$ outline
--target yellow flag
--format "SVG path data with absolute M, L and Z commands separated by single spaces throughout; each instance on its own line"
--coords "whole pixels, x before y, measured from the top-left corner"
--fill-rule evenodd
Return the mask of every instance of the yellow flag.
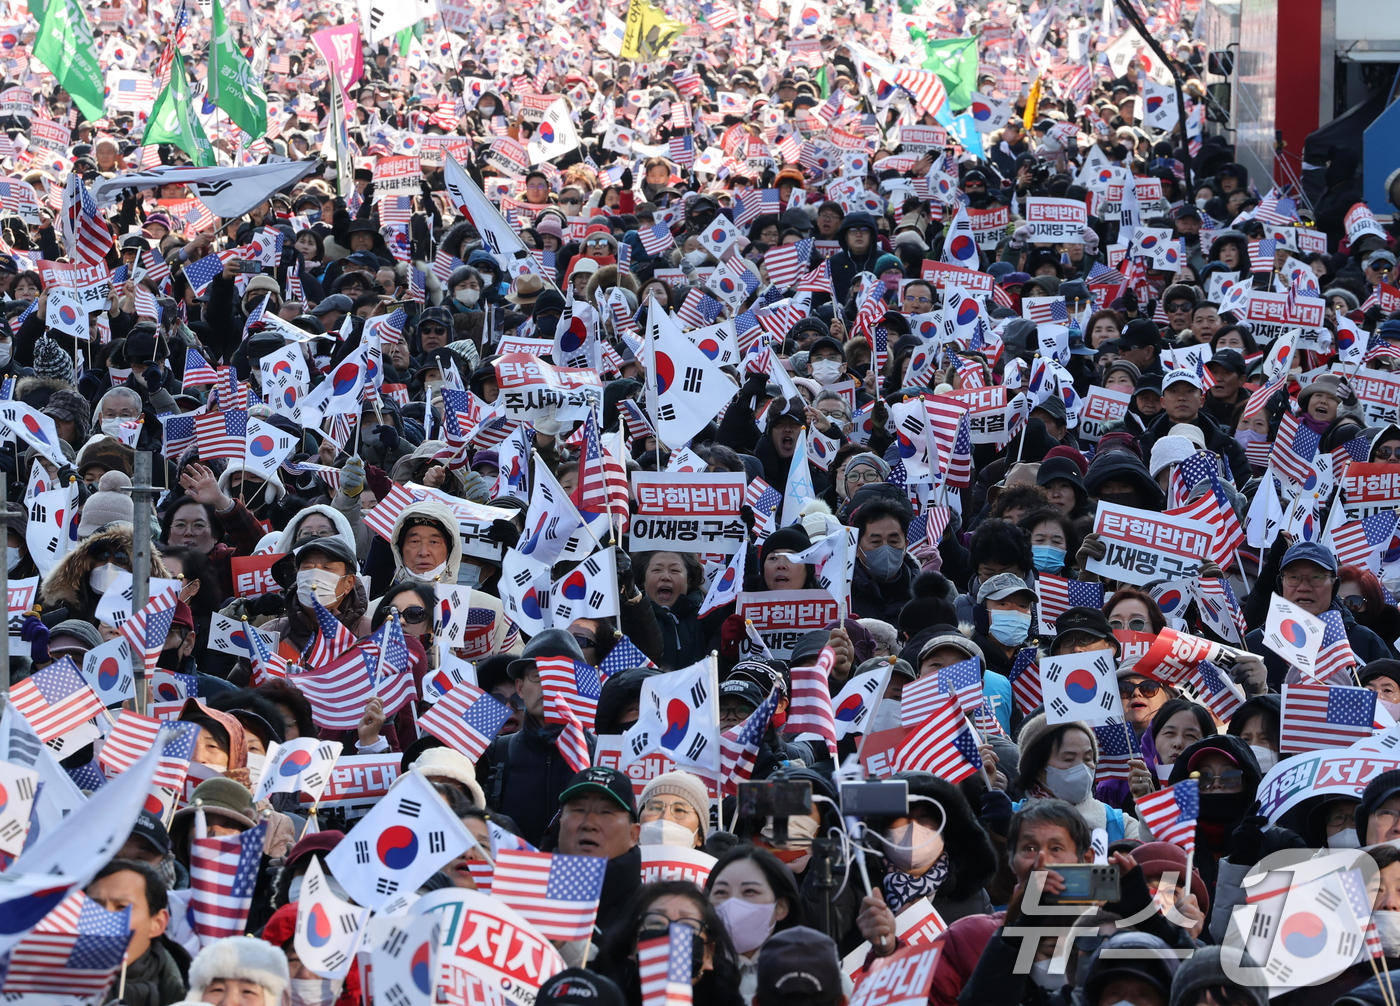
M 1041 89 L 1041 77 L 1037 76 L 1030 88 L 1027 103 L 1023 117 L 1023 126 L 1026 131 L 1031 131 L 1036 120 L 1036 112 Z
M 667 17 L 663 11 L 653 6 L 645 0 L 631 0 L 626 20 L 626 28 L 620 54 L 622 58 L 652 61 L 664 58 L 671 44 L 685 29 L 685 25 Z

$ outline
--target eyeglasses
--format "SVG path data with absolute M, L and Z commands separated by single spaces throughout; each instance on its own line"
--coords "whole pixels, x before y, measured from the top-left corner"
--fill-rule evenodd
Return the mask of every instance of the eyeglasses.
M 294 542 L 294 547 L 310 541 L 325 537 L 334 536 L 337 532 L 331 529 L 317 530 L 305 529 L 298 532 Z
M 1190 311 L 1194 309 L 1194 302 L 1186 301 L 1173 301 L 1165 304 L 1165 309 L 1171 313 L 1177 313 Z
M 1239 769 L 1226 769 L 1218 774 L 1200 773 L 1198 779 L 1199 791 L 1204 792 L 1231 792 L 1239 790 L 1242 786 L 1243 772 Z
M 1162 687 L 1159 683 L 1151 680 L 1145 680 L 1137 683 L 1125 682 L 1120 682 L 1119 687 L 1121 697 L 1126 700 L 1132 698 L 1135 693 L 1139 694 L 1146 698 L 1151 698 L 1159 693 Z
M 1326 819 L 1326 824 L 1330 827 L 1353 827 L 1355 822 L 1353 809 L 1335 811 L 1329 814 Z
M 418 623 L 424 621 L 428 615 L 428 609 L 422 605 L 412 605 L 408 607 L 400 609 L 395 606 L 394 610 L 398 611 L 403 621 L 407 623 Z
M 1400 810 L 1386 809 L 1371 811 L 1369 817 L 1373 820 L 1378 821 L 1382 826 L 1382 834 L 1387 833 L 1396 826 L 1397 821 L 1400 821 Z
M 573 639 L 577 642 L 581 649 L 596 648 L 596 639 L 592 637 L 577 634 L 573 634 Z
M 176 521 L 171 526 L 171 531 L 175 533 L 180 533 L 201 534 L 210 530 L 210 526 L 207 522 L 201 521 L 188 522 L 184 521 Z
M 673 818 L 682 817 L 698 817 L 696 810 L 683 801 L 668 802 L 660 799 L 651 799 L 643 807 L 641 812 L 655 814 L 659 816 L 665 816 L 669 813 Z
M 688 918 L 673 920 L 659 912 L 648 912 L 643 917 L 639 928 L 638 939 L 640 943 L 654 937 L 658 938 L 666 936 L 672 924 L 678 924 L 691 929 L 698 935 L 705 934 L 707 927 L 702 921 Z
M 1335 578 L 1330 574 L 1319 570 L 1319 572 L 1307 574 L 1295 572 L 1282 574 L 1282 582 L 1289 586 L 1297 587 L 1306 583 L 1316 587 L 1324 586 Z
M 904 299 L 912 303 L 932 304 L 932 299 L 926 296 L 912 295 L 906 294 Z
M 883 479 L 878 471 L 863 466 L 855 471 L 848 471 L 845 476 L 847 481 L 859 484 L 881 482 Z
M 1126 623 L 1121 619 L 1110 619 L 1109 622 L 1111 628 L 1115 630 L 1121 630 L 1125 629 L 1136 632 L 1144 632 L 1148 630 L 1149 623 L 1146 619 L 1138 617 L 1127 620 Z
M 1400 448 L 1383 447 L 1377 448 L 1374 452 L 1374 457 L 1388 460 L 1394 457 L 1400 457 Z

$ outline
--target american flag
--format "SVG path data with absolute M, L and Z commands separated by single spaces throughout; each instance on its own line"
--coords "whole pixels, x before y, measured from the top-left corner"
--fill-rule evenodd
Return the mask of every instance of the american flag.
M 573 771 L 579 772 L 593 765 L 587 741 L 587 733 L 578 717 L 562 695 L 557 694 L 553 697 L 555 710 L 565 726 L 556 739 L 555 744 L 561 755 Z
M 668 142 L 668 154 L 671 160 L 681 167 L 689 168 L 694 164 L 695 158 L 694 139 L 690 133 L 677 137 L 672 137 Z
M 1324 624 L 1325 628 L 1316 661 L 1314 676 L 1321 680 L 1325 680 L 1335 674 L 1348 672 L 1360 663 L 1350 646 L 1341 612 L 1335 609 L 1329 609 L 1317 616 Z
M 456 685 L 418 721 L 421 730 L 437 738 L 474 761 L 480 758 L 511 714 L 510 708 L 475 685 L 463 682 Z
M 177 414 L 160 417 L 163 427 L 163 456 L 169 460 L 176 460 L 196 439 L 195 415 L 190 414 Z
M 1043 703 L 1036 648 L 1032 646 L 1023 648 L 1017 652 L 1009 677 L 1015 699 L 1023 714 L 1028 715 Z
M 969 410 L 931 397 L 925 400 L 927 419 L 937 445 L 939 467 L 943 470 L 945 485 L 956 490 L 970 486 L 972 465 L 972 445 Z
M 1372 332 L 1369 337 L 1367 349 L 1362 362 L 1370 362 L 1377 359 L 1400 359 L 1400 347 L 1388 341 L 1384 336 L 1377 332 Z
M 315 668 L 339 657 L 355 645 L 354 634 L 314 597 L 312 603 L 317 622 L 317 631 L 302 653 L 302 659 L 306 666 Z
M 244 630 L 252 645 L 250 661 L 254 686 L 259 685 L 273 678 L 286 678 L 288 673 L 288 662 L 284 657 L 270 653 L 265 636 L 247 624 L 246 615 L 243 620 Z
M 196 838 L 191 841 L 190 892 L 189 908 L 193 928 L 203 946 L 220 939 L 243 934 L 259 872 L 267 826 L 267 821 L 261 821 L 253 828 L 234 836 Z
M 520 913 L 550 940 L 568 941 L 584 939 L 591 935 L 598 908 L 607 861 L 599 857 L 505 849 L 497 852 L 491 897 L 499 899 Z
M 929 772 L 951 783 L 956 783 L 973 775 L 983 767 L 976 738 L 971 731 L 961 706 L 952 696 L 943 695 L 939 707 L 919 727 L 908 734 L 896 753 L 895 770 Z
M 1369 566 L 1370 559 L 1383 547 L 1388 546 L 1392 540 L 1397 522 L 1396 510 L 1387 510 L 1359 520 L 1347 522 L 1332 532 L 1333 550 L 1340 565 Z
M 1101 608 L 1104 602 L 1104 588 L 1101 582 L 1083 582 L 1047 573 L 1038 573 L 1037 586 L 1040 602 L 1040 617 L 1043 624 L 1052 625 L 1059 616 L 1070 607 L 1082 606 Z
M 169 295 L 171 291 L 171 280 L 172 276 L 170 268 L 163 257 L 154 249 L 148 249 L 142 253 L 142 261 L 147 270 L 149 277 L 155 281 L 162 293 Z
M 1095 780 L 1100 781 L 1112 779 L 1128 780 L 1129 776 L 1129 760 L 1143 757 L 1137 735 L 1121 721 L 1115 723 L 1097 724 L 1092 727 L 1097 738 L 1099 750 L 1099 761 L 1096 767 Z
M 582 426 L 583 442 L 579 457 L 579 471 L 573 501 L 578 509 L 594 512 L 609 512 L 628 516 L 630 503 L 627 473 L 621 464 L 602 448 L 595 415 L 590 409 Z
M 682 95 L 692 97 L 699 94 L 702 88 L 702 81 L 698 72 L 678 70 L 673 74 L 672 81 Z
M 762 214 L 779 214 L 781 205 L 779 190 L 775 188 L 751 191 L 738 198 L 739 202 L 738 212 L 734 216 L 734 224 L 739 227 L 745 227 Z
M 1273 271 L 1277 248 L 1277 239 L 1254 239 L 1248 242 L 1248 247 L 1251 263 L 1251 273 L 1267 273 Z
M 750 779 L 756 763 L 757 755 L 781 696 L 781 690 L 775 686 L 762 704 L 741 723 L 721 733 L 721 777 L 723 794 L 729 796 L 737 793 L 737 783 Z
M 1340 479 L 1344 473 L 1346 466 L 1352 462 L 1364 463 L 1368 461 L 1371 443 L 1368 437 L 1362 434 L 1333 449 L 1331 453 L 1333 460 L 1333 470 Z
M 670 229 L 665 224 L 656 224 L 638 229 L 638 236 L 648 255 L 655 257 L 662 255 L 675 245 Z
M 1239 692 L 1222 672 L 1210 660 L 1201 660 L 1193 670 L 1192 682 L 1205 704 L 1222 722 L 1228 721 L 1243 704 L 1244 700 Z
M 153 673 L 158 659 L 168 637 L 173 620 L 177 598 L 174 589 L 167 589 L 149 600 L 143 608 L 124 621 L 120 628 L 122 636 L 126 638 L 136 652 L 143 653 L 147 674 Z
M 834 650 L 824 646 L 814 667 L 790 668 L 791 699 L 784 731 L 790 733 L 812 732 L 823 738 L 834 758 L 836 753 L 836 733 L 829 686 L 829 675 L 835 660 Z
M 904 68 L 896 68 L 894 84 L 910 93 L 923 113 L 935 116 L 947 105 L 948 97 L 945 87 L 935 71 L 929 70 L 920 70 Z
M 1064 325 L 1069 319 L 1067 308 L 1063 297 L 1047 301 L 1041 298 L 1038 303 L 1025 303 L 1026 316 L 1029 320 L 1037 324 L 1059 323 Z
M 937 682 L 939 689 L 956 697 L 964 711 L 972 711 L 981 705 L 983 700 L 981 660 L 974 657 L 967 660 L 943 667 L 937 672 Z
M 1329 686 L 1318 684 L 1284 684 L 1280 749 L 1285 752 L 1302 752 L 1332 747 L 1346 747 L 1358 740 L 1372 736 L 1377 694 L 1365 688 L 1346 686 Z
M 218 458 L 242 459 L 245 455 L 248 414 L 246 410 L 231 409 L 226 411 L 205 413 L 195 416 L 194 423 L 200 459 L 206 461 Z
M 700 290 L 692 289 L 677 312 L 677 319 L 682 323 L 685 330 L 689 330 L 713 325 L 724 307 L 722 303 Z
M 619 634 L 612 648 L 599 664 L 598 670 L 601 681 L 605 681 L 614 674 L 636 667 L 655 667 L 654 663 L 624 634 Z
M 805 238 L 791 244 L 780 245 L 770 249 L 764 254 L 763 263 L 767 270 L 769 280 L 772 285 L 782 288 L 793 286 L 806 274 L 814 245 L 814 238 Z
M 167 43 L 162 52 L 154 72 L 154 78 L 163 87 L 168 83 L 170 70 L 172 65 L 175 51 L 182 47 L 188 26 L 188 13 L 184 2 L 182 2 L 169 32 Z
M 1274 440 L 1274 449 L 1271 456 L 1273 468 L 1300 486 L 1306 482 L 1312 469 L 1310 464 L 1320 445 L 1320 435 L 1308 427 L 1300 424 L 1297 418 L 1291 414 L 1285 414 Z
M 1149 827 L 1155 840 L 1176 844 L 1188 853 L 1194 851 L 1196 826 L 1200 806 L 1199 785 L 1196 780 L 1187 779 L 1150 795 L 1137 801 L 1139 816 Z
M 206 254 L 200 258 L 183 266 L 182 272 L 196 296 L 199 297 L 203 295 L 212 281 L 222 274 L 225 262 L 224 258 L 219 254 Z
M 362 650 L 353 649 L 340 657 L 324 665 L 302 670 L 289 669 L 288 682 L 302 691 L 313 707 L 313 719 L 318 725 L 330 730 L 350 730 L 357 726 L 369 699 L 375 695 Z
M 393 614 L 373 633 L 360 643 L 360 648 L 365 655 L 366 665 L 375 684 L 375 689 L 381 700 L 386 718 L 392 718 L 411 701 L 417 697 L 417 688 L 410 667 L 410 655 L 399 618 Z
M 64 189 L 64 230 L 65 246 L 72 257 L 80 262 L 89 264 L 103 261 L 107 253 L 112 247 L 112 237 L 107 225 L 78 172 L 72 172 Z
M 1228 567 L 1232 555 L 1245 541 L 1245 536 L 1237 515 L 1225 494 L 1218 478 L 1213 473 L 1210 477 L 1211 489 L 1193 503 L 1165 511 L 1165 515 L 1203 521 L 1211 526 L 1212 533 L 1208 555 L 1211 561 L 1223 567 Z
M 553 705 L 553 696 L 558 695 L 563 697 L 587 729 L 593 730 L 601 685 L 598 670 L 589 665 L 566 656 L 547 656 L 535 658 L 545 699 L 545 720 L 551 723 L 563 722 Z
M 1254 213 L 1254 218 L 1262 223 L 1278 226 L 1290 226 L 1297 222 L 1297 207 L 1293 199 L 1274 188 L 1258 203 Z
M 88 720 L 103 713 L 104 707 L 99 697 L 83 678 L 71 657 L 65 656 L 16 684 L 10 690 L 9 699 L 45 743 L 67 734 Z
M 194 385 L 214 385 L 218 379 L 217 373 L 209 364 L 197 349 L 190 346 L 187 350 L 187 356 L 182 383 L 182 391 Z
M 434 259 L 431 265 L 431 269 L 434 275 L 444 287 L 448 284 L 452 272 L 461 267 L 464 263 L 457 257 L 445 254 L 438 254 Z
M 1195 486 L 1218 473 L 1218 461 L 1215 455 L 1208 451 L 1200 450 L 1192 454 L 1175 466 L 1171 474 L 1169 489 L 1169 506 L 1178 507 L 1185 504 Z
M 102 749 L 99 760 L 107 777 L 111 778 L 126 771 L 156 744 L 161 734 L 165 734 L 162 751 L 152 785 L 177 790 L 183 786 L 199 733 L 198 724 L 163 721 L 140 715 L 131 710 L 122 710 Z
M 732 6 L 724 0 L 714 0 L 714 2 L 703 2 L 699 4 L 700 14 L 712 29 L 720 29 L 739 20 L 739 12 Z M 699 93 L 699 74 L 691 73 L 696 82 L 696 89 L 693 93 Z M 678 71 L 673 79 L 680 87 L 682 73 Z M 689 93 L 681 87 L 681 94 Z
M 108 911 L 81 891 L 74 890 L 11 950 L 1 990 L 7 998 L 29 994 L 56 1000 L 96 1000 L 108 990 L 125 957 L 131 935 L 130 906 L 116 912 Z
M 637 955 L 641 992 L 641 1006 L 692 1006 L 692 982 L 695 930 L 686 924 L 674 922 L 669 925 L 668 936 L 639 942 L 637 946 Z

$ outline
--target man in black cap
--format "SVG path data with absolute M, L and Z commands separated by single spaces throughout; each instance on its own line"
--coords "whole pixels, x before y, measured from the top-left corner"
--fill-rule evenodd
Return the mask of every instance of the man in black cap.
M 544 693 L 536 657 L 564 657 L 585 665 L 583 653 L 574 637 L 564 629 L 547 629 L 533 636 L 516 659 L 506 668 L 515 685 L 522 722 L 521 730 L 495 740 L 484 755 L 491 772 L 484 786 L 489 807 L 514 819 L 523 838 L 538 847 L 555 814 L 554 809 L 574 774 L 556 746 L 563 724 L 546 722 Z M 591 732 L 588 736 L 590 749 L 595 745 Z
M 1213 358 L 1205 366 L 1216 383 L 1207 393 L 1203 407 L 1204 412 L 1223 426 L 1228 426 L 1236 408 L 1250 398 L 1250 392 L 1243 386 L 1248 370 L 1247 363 L 1237 349 L 1218 349 Z
M 1163 294 L 1163 306 L 1168 318 L 1168 338 L 1174 340 L 1191 327 L 1191 319 L 1197 305 L 1197 299 L 1193 288 L 1185 284 L 1173 284 Z
M 320 301 L 310 313 L 314 317 L 318 318 L 327 332 L 338 332 L 344 317 L 350 313 L 353 307 L 353 302 L 349 297 L 342 294 L 333 294 Z
M 613 981 L 592 971 L 576 968 L 569 968 L 556 974 L 542 985 L 535 1000 L 536 1006 L 625 1006 L 626 1000 L 621 991 Z
M 630 777 L 617 769 L 595 765 L 580 772 L 571 779 L 559 798 L 557 850 L 563 854 L 601 858 L 608 860 L 596 925 L 601 932 L 607 932 L 615 921 L 626 915 L 630 899 L 641 883 L 640 825 L 633 786 Z
M 418 321 L 419 348 L 424 357 L 435 350 L 445 347 L 453 338 L 453 321 L 451 313 L 445 307 L 430 307 L 423 311 Z
M 840 963 L 835 942 L 825 933 L 803 926 L 797 926 L 776 933 L 763 943 L 757 962 L 757 988 L 753 1000 L 754 1006 L 841 1006 L 845 1001 Z
M 1137 366 L 1142 374 L 1155 374 L 1160 376 L 1163 372 L 1159 357 L 1159 350 L 1161 335 L 1157 325 L 1149 319 L 1139 317 L 1128 323 L 1122 334 L 1115 342 L 1121 357 Z
M 1189 369 L 1175 368 L 1163 378 L 1161 395 L 1162 413 L 1153 418 L 1138 438 L 1143 457 L 1150 457 L 1152 448 L 1159 439 L 1168 435 L 1176 424 L 1196 426 L 1203 433 L 1206 449 L 1225 458 L 1229 466 L 1229 474 L 1241 484 L 1248 479 L 1251 470 L 1244 449 L 1228 431 L 1227 427 L 1203 412 L 1205 396 L 1199 378 Z
M 1112 650 L 1116 662 L 1120 652 L 1120 645 L 1103 611 L 1085 606 L 1076 606 L 1066 609 L 1055 621 L 1055 635 L 1051 648 L 1051 655 L 1074 654 L 1103 650 Z

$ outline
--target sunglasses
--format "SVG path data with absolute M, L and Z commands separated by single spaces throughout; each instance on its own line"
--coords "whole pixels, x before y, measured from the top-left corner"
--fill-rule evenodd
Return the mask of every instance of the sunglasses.
M 1145 698 L 1152 698 L 1160 692 L 1162 687 L 1159 683 L 1149 680 L 1145 680 L 1135 684 L 1131 683 L 1119 683 L 1120 696 L 1125 700 L 1131 699 L 1135 692 Z
M 409 623 L 416 623 L 424 621 L 428 616 L 429 613 L 427 607 L 420 605 L 412 605 L 398 610 L 403 621 Z
M 420 328 L 420 334 L 446 334 L 447 330 L 445 327 L 438 325 L 428 325 Z
M 1169 312 L 1174 313 L 1186 312 L 1192 310 L 1194 306 L 1193 302 L 1179 301 L 1173 301 L 1165 305 L 1165 309 Z

